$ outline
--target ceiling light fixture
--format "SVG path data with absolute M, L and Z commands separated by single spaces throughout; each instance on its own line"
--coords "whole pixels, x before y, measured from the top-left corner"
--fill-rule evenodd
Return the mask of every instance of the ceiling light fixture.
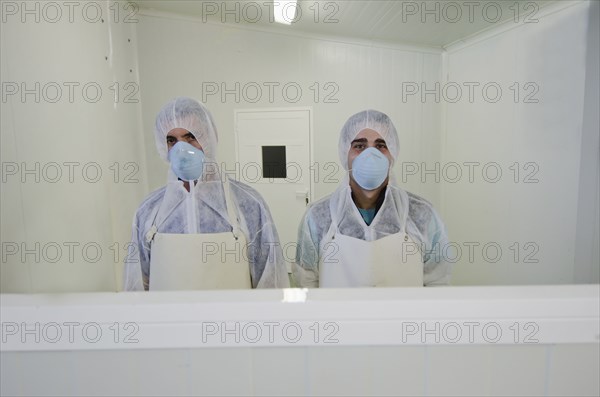
M 295 21 L 297 12 L 297 0 L 274 0 L 273 2 L 275 23 L 276 22 L 288 25 Z

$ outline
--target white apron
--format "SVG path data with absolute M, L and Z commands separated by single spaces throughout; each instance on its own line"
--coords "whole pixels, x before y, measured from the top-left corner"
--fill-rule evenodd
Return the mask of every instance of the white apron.
M 155 224 L 145 238 L 151 243 L 150 274 L 149 290 L 193 290 L 216 289 L 248 289 L 252 288 L 247 254 L 246 239 L 239 226 L 239 219 L 237 215 L 237 209 L 231 199 L 229 183 L 227 179 L 223 185 L 225 196 L 225 202 L 228 212 L 229 222 L 232 226 L 232 232 L 187 234 L 157 233 Z
M 423 266 L 421 250 L 406 233 L 404 226 L 399 233 L 390 235 L 374 241 L 367 241 L 343 235 L 337 229 L 338 222 L 332 211 L 332 223 L 321 245 L 319 268 L 319 287 L 324 288 L 353 287 L 423 287 Z M 405 219 L 403 225 L 407 224 Z

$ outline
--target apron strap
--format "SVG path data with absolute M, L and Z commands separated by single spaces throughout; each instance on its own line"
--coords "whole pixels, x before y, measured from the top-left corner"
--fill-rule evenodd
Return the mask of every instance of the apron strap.
M 146 243 L 150 244 L 154 237 L 157 232 L 157 228 L 155 224 L 152 225 L 152 226 L 146 234 L 145 237 Z
M 229 181 L 229 177 L 225 175 L 225 179 L 223 184 L 225 203 L 227 210 L 228 214 L 229 222 L 232 227 L 232 232 L 236 241 L 240 233 L 240 227 L 239 214 L 238 209 L 231 198 L 231 193 L 230 191 L 231 187 Z
M 151 243 L 153 239 L 156 234 L 158 229 L 156 225 L 156 221 L 158 214 L 160 211 L 161 206 L 158 206 L 156 213 L 152 222 L 152 226 L 151 227 L 148 231 L 145 236 L 146 243 L 149 244 Z
M 338 211 L 339 209 L 339 202 L 340 198 L 337 194 L 337 191 L 330 197 L 333 198 L 336 196 L 337 202 L 333 203 L 335 201 L 330 199 L 329 205 L 329 209 L 331 220 L 331 224 L 326 235 L 330 234 L 333 239 L 338 232 L 338 223 L 337 212 L 333 208 L 334 204 L 338 205 Z M 351 198 L 351 189 L 349 185 L 344 188 L 344 190 L 347 190 L 342 193 L 342 200 L 344 200 L 344 204 L 346 204 L 346 200 L 350 200 L 351 204 L 354 205 Z
M 149 245 L 158 231 L 158 227 L 156 223 L 156 220 L 164 202 L 164 195 L 161 202 L 161 203 L 158 207 L 153 219 L 151 228 L 148 231 L 145 236 L 145 240 Z M 163 223 L 177 208 L 183 201 L 181 201 L 175 206 L 174 206 L 163 220 Z M 193 181 L 191 188 L 194 189 Z M 166 190 L 165 193 L 166 196 Z

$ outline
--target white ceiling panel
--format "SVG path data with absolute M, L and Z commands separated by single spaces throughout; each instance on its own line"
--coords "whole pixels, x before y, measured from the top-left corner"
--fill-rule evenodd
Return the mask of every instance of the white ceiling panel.
M 204 22 L 234 24 L 292 32 L 351 38 L 366 40 L 435 47 L 442 47 L 503 23 L 520 22 L 536 23 L 541 8 L 557 1 L 551 0 L 461 0 L 457 1 L 447 0 L 409 1 L 401 0 L 302 0 L 298 2 L 299 13 L 294 14 L 294 5 L 286 8 L 288 19 L 295 18 L 290 25 L 284 25 L 274 22 L 272 0 L 243 0 L 211 1 L 187 0 L 145 0 L 137 2 L 141 8 L 171 13 L 197 18 Z

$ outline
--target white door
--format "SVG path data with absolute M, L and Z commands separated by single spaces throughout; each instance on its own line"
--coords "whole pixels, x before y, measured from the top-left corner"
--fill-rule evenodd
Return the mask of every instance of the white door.
M 235 111 L 236 155 L 241 173 L 241 181 L 253 187 L 263 196 L 269 207 L 278 231 L 285 258 L 290 271 L 296 252 L 297 230 L 307 206 L 312 197 L 310 172 L 311 140 L 311 110 L 307 108 L 285 109 L 239 110 Z

